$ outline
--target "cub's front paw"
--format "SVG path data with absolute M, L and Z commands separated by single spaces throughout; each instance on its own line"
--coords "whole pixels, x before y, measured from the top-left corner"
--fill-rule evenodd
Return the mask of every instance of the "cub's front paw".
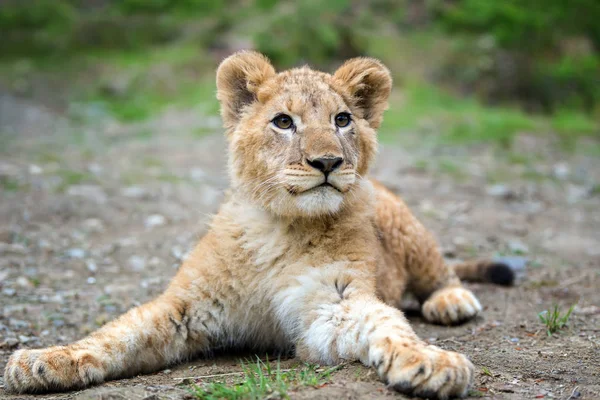
M 48 349 L 34 350 L 18 350 L 10 357 L 4 373 L 5 388 L 10 392 L 21 393 L 32 393 L 53 390 L 62 390 L 82 388 L 93 383 L 101 382 L 105 374 L 101 363 L 92 355 L 88 352 L 83 350 L 75 351 L 65 347 L 53 347 Z
M 406 343 L 392 343 L 390 349 L 383 354 L 377 369 L 382 379 L 394 389 L 404 394 L 426 398 L 444 399 L 465 396 L 472 380 L 473 374 L 473 365 L 466 357 L 458 353 L 443 350 L 434 346 L 428 346 L 417 344 L 411 346 Z
M 451 287 L 441 289 L 433 293 L 422 306 L 422 311 L 423 315 L 429 322 L 450 325 L 462 322 L 470 319 L 477 315 L 482 309 L 481 305 L 472 292 L 462 287 Z

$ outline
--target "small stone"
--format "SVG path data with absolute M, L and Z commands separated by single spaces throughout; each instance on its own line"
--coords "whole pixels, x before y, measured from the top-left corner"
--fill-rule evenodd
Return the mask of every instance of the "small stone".
M 27 248 L 21 244 L 17 243 L 11 244 L 0 242 L 0 255 L 26 255 L 28 252 Z
M 508 247 L 510 251 L 514 254 L 526 254 L 530 251 L 529 250 L 528 246 L 521 242 L 516 240 L 513 240 L 508 242 Z
M 26 277 L 24 276 L 20 276 L 16 279 L 16 283 L 19 287 L 24 288 L 33 288 L 34 286 L 30 280 Z
M 144 269 L 145 269 L 146 263 L 145 259 L 142 257 L 135 255 L 133 255 L 128 259 L 128 263 L 131 268 L 135 271 L 140 271 Z
M 21 343 L 25 343 L 36 340 L 38 338 L 34 337 L 30 337 L 23 335 L 19 335 L 19 340 Z
M 38 175 L 43 173 L 43 169 L 40 167 L 34 164 L 30 164 L 32 165 L 29 165 L 29 173 L 32 175 Z
M 145 223 L 146 228 L 151 229 L 155 227 L 157 227 L 162 226 L 166 224 L 166 219 L 163 215 L 157 214 L 153 214 L 146 218 Z
M 55 327 L 61 327 L 65 325 L 65 321 L 61 319 L 54 319 L 52 322 Z
M 30 323 L 26 321 L 10 318 L 9 321 L 9 326 L 10 326 L 15 329 L 23 329 L 28 328 L 30 327 Z
M 98 268 L 96 263 L 94 260 L 88 259 L 90 260 L 86 260 L 86 265 L 88 270 L 93 273 L 97 272 Z
M 519 342 L 519 338 L 512 338 L 509 340 L 513 343 L 517 343 Z
M 195 181 L 201 181 L 205 179 L 206 177 L 206 173 L 201 168 L 195 167 L 190 170 L 190 178 Z
M 2 342 L 0 342 L 0 348 L 5 349 L 10 349 L 14 348 L 19 344 L 19 340 L 11 337 L 12 338 L 7 338 Z
M 486 189 L 486 193 L 491 196 L 496 197 L 498 197 L 508 199 L 514 197 L 514 193 L 507 185 L 503 184 L 497 184 L 489 186 Z
M 180 261 L 184 258 L 185 254 L 183 250 L 180 246 L 173 246 L 171 250 L 171 253 L 173 257 Z
M 94 185 L 73 185 L 68 188 L 67 193 L 68 195 L 77 197 L 81 197 L 98 204 L 103 204 L 107 202 L 108 197 L 104 191 L 100 186 Z
M 589 194 L 589 190 L 584 187 L 576 185 L 568 185 L 566 195 L 568 204 L 574 204 L 586 198 Z
M 101 219 L 91 218 L 84 221 L 83 222 L 82 227 L 86 232 L 91 233 L 98 233 L 104 231 L 105 228 L 103 223 Z
M 101 175 L 103 171 L 103 167 L 101 165 L 94 163 L 92 163 L 88 165 L 88 171 L 97 176 Z
M 0 163 L 0 180 L 15 178 L 19 173 L 19 168 L 14 165 L 6 163 Z
M 86 255 L 86 251 L 80 248 L 73 248 L 68 250 L 67 249 L 66 255 L 68 258 L 75 259 L 83 259 Z
M 87 283 L 91 285 L 96 283 L 96 278 L 94 277 L 88 277 L 87 279 Z
M 561 162 L 556 164 L 553 166 L 553 174 L 557 179 L 564 180 L 568 178 L 570 174 L 570 169 L 569 165 L 565 162 Z
M 141 199 L 149 197 L 149 195 L 148 191 L 144 188 L 137 186 L 131 186 L 121 190 L 121 195 L 128 198 L 139 199 Z
M 6 296 L 11 297 L 15 295 L 16 294 L 16 290 L 12 288 L 3 288 L 2 290 L 2 294 Z
M 161 259 L 155 256 L 151 258 L 148 263 L 149 266 L 154 267 L 160 266 L 162 263 Z
M 172 370 L 168 369 L 162 371 L 164 375 L 165 374 L 171 374 L 172 372 Z

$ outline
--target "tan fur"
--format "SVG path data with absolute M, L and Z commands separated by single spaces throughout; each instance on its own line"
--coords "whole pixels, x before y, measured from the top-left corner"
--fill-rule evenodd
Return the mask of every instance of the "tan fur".
M 474 295 L 462 287 L 453 270 L 444 263 L 433 239 L 399 198 L 366 176 L 377 149 L 376 135 L 391 88 L 391 75 L 379 61 L 366 58 L 352 59 L 331 75 L 304 68 L 277 73 L 264 56 L 251 52 L 240 52 L 226 59 L 217 70 L 217 83 L 229 148 L 230 192 L 209 230 L 182 266 L 164 294 L 151 302 L 135 308 L 75 344 L 38 350 L 19 350 L 12 355 L 5 370 L 5 385 L 10 392 L 33 392 L 79 388 L 110 379 L 153 371 L 216 348 L 251 345 L 258 350 L 295 348 L 298 356 L 308 361 L 331 364 L 354 359 L 374 367 L 385 382 L 401 392 L 444 398 L 464 395 L 472 378 L 473 365 L 462 355 L 444 350 L 420 341 L 396 306 L 405 290 L 414 293 L 423 304 L 423 314 L 429 321 L 448 324 L 471 318 L 482 309 Z M 343 159 L 339 167 L 326 175 L 309 163 L 320 157 Z M 293 117 L 295 130 L 280 129 L 270 121 L 280 112 Z M 333 120 L 342 111 L 353 114 L 349 127 L 338 127 Z

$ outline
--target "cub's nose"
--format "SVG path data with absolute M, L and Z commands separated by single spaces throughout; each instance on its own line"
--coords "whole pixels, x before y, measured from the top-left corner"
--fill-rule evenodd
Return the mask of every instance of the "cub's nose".
M 333 171 L 339 167 L 340 167 L 343 162 L 343 158 L 339 157 L 330 157 L 326 158 L 316 158 L 312 160 L 307 159 L 307 163 L 314 168 L 320 170 L 326 175 Z

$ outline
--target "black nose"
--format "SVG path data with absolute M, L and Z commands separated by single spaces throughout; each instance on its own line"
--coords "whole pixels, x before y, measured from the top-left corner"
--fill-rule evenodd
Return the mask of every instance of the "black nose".
M 314 168 L 320 170 L 326 175 L 331 172 L 340 167 L 343 162 L 343 158 L 339 157 L 331 157 L 329 158 L 318 158 L 311 160 L 307 159 L 307 163 Z

